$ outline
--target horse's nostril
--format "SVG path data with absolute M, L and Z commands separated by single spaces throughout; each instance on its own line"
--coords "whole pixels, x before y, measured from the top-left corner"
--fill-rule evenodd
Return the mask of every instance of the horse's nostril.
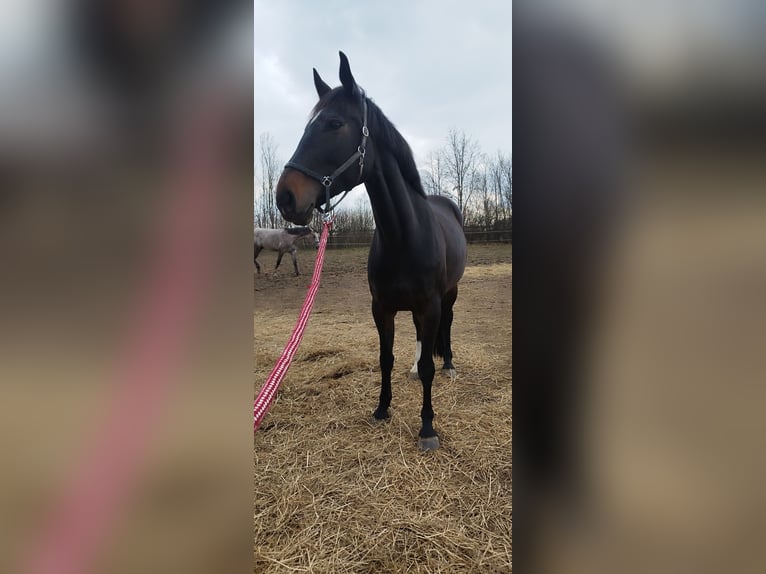
M 295 197 L 292 191 L 288 189 L 284 189 L 277 197 L 277 207 L 283 214 L 287 214 L 294 213 L 296 204 Z

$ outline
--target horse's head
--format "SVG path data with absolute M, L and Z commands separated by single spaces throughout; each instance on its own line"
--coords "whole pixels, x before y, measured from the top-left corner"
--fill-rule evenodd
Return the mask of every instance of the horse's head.
M 366 118 L 367 106 L 365 95 L 352 76 L 348 60 L 340 51 L 340 86 L 331 90 L 314 68 L 314 82 L 319 98 L 295 152 L 279 178 L 276 191 L 276 203 L 285 220 L 304 225 L 310 220 L 313 209 L 326 202 L 326 187 L 329 183 L 329 196 L 333 197 L 362 183 L 370 168 L 370 157 L 366 154 L 368 147 Z
M 309 227 L 303 227 L 291 228 L 291 233 L 297 234 L 297 238 L 301 239 L 305 241 L 311 240 L 313 243 L 315 248 L 319 248 L 320 238 L 318 233 Z

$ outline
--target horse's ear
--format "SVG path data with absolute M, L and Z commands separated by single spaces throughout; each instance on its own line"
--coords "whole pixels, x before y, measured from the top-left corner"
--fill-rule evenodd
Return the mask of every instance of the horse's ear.
M 328 92 L 332 89 L 323 81 L 315 68 L 313 68 L 313 75 L 315 87 L 317 91 L 318 95 L 320 99 Z
M 340 65 L 339 76 L 342 84 L 347 94 L 351 95 L 358 91 L 358 87 L 351 72 L 349 62 L 345 54 L 341 51 L 339 52 L 340 60 Z

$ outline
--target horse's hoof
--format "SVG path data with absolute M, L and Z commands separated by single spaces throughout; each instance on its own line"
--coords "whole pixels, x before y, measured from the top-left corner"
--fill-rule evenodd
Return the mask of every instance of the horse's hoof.
M 419 375 L 417 371 L 410 371 L 409 374 L 409 379 L 414 381 L 415 380 L 419 380 Z
M 449 379 L 455 379 L 457 375 L 456 370 L 453 368 L 444 368 L 443 371 L 446 374 L 451 378 Z
M 424 438 L 420 437 L 418 441 L 419 450 L 425 452 L 429 451 L 433 451 L 439 448 L 440 444 L 439 438 L 440 437 L 436 436 Z
M 373 415 L 372 419 L 374 424 L 377 423 L 383 422 L 389 419 L 390 417 L 388 410 L 381 412 L 377 409 L 373 414 Z

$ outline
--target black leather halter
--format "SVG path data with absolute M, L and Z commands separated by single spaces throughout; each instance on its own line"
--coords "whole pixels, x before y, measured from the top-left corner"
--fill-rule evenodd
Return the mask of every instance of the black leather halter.
M 284 165 L 301 172 L 307 176 L 318 181 L 324 186 L 326 199 L 324 208 L 317 205 L 316 209 L 322 213 L 328 214 L 343 200 L 350 190 L 350 189 L 345 190 L 342 197 L 332 206 L 330 202 L 330 189 L 335 178 L 343 173 L 358 159 L 359 165 L 359 175 L 357 185 L 361 180 L 363 172 L 366 149 L 367 138 L 369 137 L 369 131 L 367 125 L 367 101 L 365 96 L 362 96 L 363 112 L 362 140 L 355 153 L 331 174 L 323 176 L 316 172 L 297 163 L 293 158 Z

